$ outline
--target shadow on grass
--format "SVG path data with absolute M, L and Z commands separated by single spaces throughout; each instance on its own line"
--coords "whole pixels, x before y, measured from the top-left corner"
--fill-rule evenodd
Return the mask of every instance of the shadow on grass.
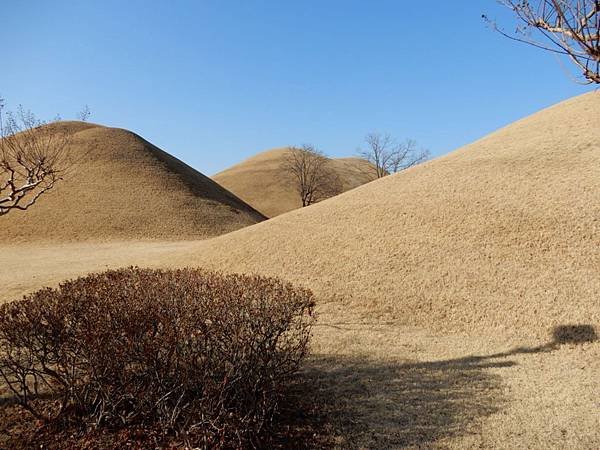
M 305 428 L 314 432 L 296 441 L 296 448 L 334 447 L 343 448 L 399 448 L 409 446 L 427 447 L 443 439 L 477 432 L 477 421 L 501 410 L 505 401 L 500 375 L 492 373 L 488 369 L 513 367 L 518 363 L 505 359 L 516 355 L 549 352 L 564 344 L 574 345 L 596 341 L 598 337 L 593 327 L 586 325 L 567 325 L 554 328 L 549 343 L 535 347 L 519 347 L 500 353 L 429 362 L 406 362 L 397 364 L 364 358 L 317 355 L 310 358 L 302 374 L 302 381 L 298 387 L 298 405 L 312 403 L 314 411 L 318 411 L 318 415 L 306 416 L 305 420 L 313 422 Z
M 595 329 L 588 325 L 566 325 L 554 328 L 549 343 L 534 347 L 517 347 L 501 353 L 427 362 L 389 362 L 362 357 L 315 355 L 310 358 L 293 388 L 293 402 L 283 405 L 276 433 L 267 448 L 288 449 L 328 448 L 360 448 L 383 449 L 411 446 L 428 447 L 444 439 L 478 432 L 478 424 L 484 418 L 501 410 L 505 402 L 501 376 L 488 369 L 509 368 L 517 365 L 507 357 L 553 351 L 563 345 L 576 345 L 599 340 Z M 24 436 L 19 441 L 28 442 L 33 432 L 31 418 L 26 417 L 9 399 L 0 400 L 0 448 L 28 448 L 15 446 L 14 434 L 18 432 Z M 141 439 L 133 448 L 145 448 Z M 61 447 L 56 442 L 48 448 Z M 101 436 L 97 442 L 105 442 Z
M 460 360 L 437 362 L 411 362 L 393 364 L 361 358 L 313 356 L 303 374 L 305 384 L 328 424 L 333 428 L 334 440 L 330 445 L 346 448 L 395 448 L 414 445 L 427 445 L 446 437 L 465 433 L 468 425 L 480 418 L 495 413 L 501 406 L 501 381 L 499 376 L 487 373 L 486 369 L 493 367 L 509 367 L 516 364 L 510 361 L 494 362 Z

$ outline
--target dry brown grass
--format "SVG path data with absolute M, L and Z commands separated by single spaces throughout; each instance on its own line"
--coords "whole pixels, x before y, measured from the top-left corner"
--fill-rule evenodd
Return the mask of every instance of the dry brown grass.
M 262 215 L 205 176 L 129 131 L 77 122 L 65 122 L 49 126 L 67 127 L 74 134 L 71 150 L 79 162 L 61 183 L 42 197 L 35 206 L 25 213 L 19 211 L 2 218 L 0 242 L 56 240 L 173 239 L 211 237 L 238 229 L 265 219 Z
M 450 331 L 480 331 L 542 336 L 553 326 L 570 323 L 600 324 L 600 106 L 600 93 L 593 92 L 570 100 L 515 123 L 449 155 L 368 184 L 325 201 L 207 242 L 200 251 L 190 250 L 187 260 L 191 263 L 233 271 L 252 272 L 277 276 L 311 287 L 338 314 L 433 328 Z
M 309 385 L 320 392 L 337 448 L 569 448 L 600 449 L 600 342 L 557 343 L 551 332 L 557 327 L 576 324 L 600 327 L 600 94 L 592 93 L 570 100 L 518 122 L 452 154 L 314 205 L 209 241 L 83 243 L 5 246 L 0 254 L 0 301 L 77 274 L 131 264 L 147 266 L 200 266 L 278 276 L 313 289 L 319 299 L 320 318 L 313 341 L 313 356 L 305 371 Z
M 302 204 L 299 196 L 295 189 L 295 183 L 293 177 L 284 171 L 281 166 L 289 149 L 281 148 L 262 152 L 217 174 L 212 177 L 215 181 L 264 214 L 268 217 L 274 217 L 289 211 L 300 208 Z M 362 158 L 346 158 L 332 159 L 328 162 L 331 169 L 340 179 L 342 192 L 352 189 L 371 181 L 375 178 L 373 167 Z

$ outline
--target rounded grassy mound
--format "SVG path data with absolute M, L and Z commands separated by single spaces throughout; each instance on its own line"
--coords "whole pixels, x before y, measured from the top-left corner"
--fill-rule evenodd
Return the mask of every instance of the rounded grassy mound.
M 310 287 L 341 317 L 360 317 L 370 321 L 380 319 L 443 330 L 478 331 L 492 330 L 544 335 L 553 327 L 570 324 L 600 325 L 600 120 L 600 94 L 593 92 L 564 102 L 515 123 L 446 156 L 371 183 L 315 205 L 285 214 L 263 223 L 208 242 L 192 255 L 194 263 L 230 270 L 279 276 Z
M 264 216 L 212 180 L 133 133 L 125 130 L 78 122 L 59 122 L 47 126 L 66 128 L 72 135 L 70 150 L 75 156 L 77 163 L 55 188 L 43 195 L 34 206 L 25 212 L 16 211 L 0 218 L 2 229 L 0 240 L 4 242 L 35 241 L 113 240 L 130 239 L 200 239 L 220 235 L 264 220 Z
M 268 217 L 273 217 L 298 208 L 302 206 L 300 198 L 296 190 L 293 177 L 281 168 L 289 149 L 282 148 L 262 152 L 213 176 L 215 181 L 229 190 Z M 368 162 L 360 158 L 329 159 L 329 166 L 332 172 L 337 176 L 341 183 L 340 191 L 344 192 L 371 181 L 375 178 L 373 166 Z

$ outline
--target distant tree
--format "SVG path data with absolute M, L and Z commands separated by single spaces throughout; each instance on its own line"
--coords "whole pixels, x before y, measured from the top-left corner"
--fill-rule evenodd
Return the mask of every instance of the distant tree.
M 358 149 L 358 155 L 371 163 L 376 177 L 379 178 L 398 172 L 423 162 L 429 158 L 429 152 L 424 149 L 419 149 L 416 140 L 408 139 L 402 143 L 398 143 L 390 134 L 370 133 L 365 137 L 366 149 Z
M 514 33 L 505 32 L 484 15 L 483 18 L 498 32 L 508 38 L 521 42 L 558 54 L 565 55 L 576 65 L 583 75 L 585 84 L 595 83 L 600 85 L 600 0 L 537 0 L 529 1 L 499 0 L 499 2 L 513 11 L 518 21 L 517 27 Z
M 296 190 L 300 197 L 303 207 L 307 206 L 335 195 L 341 192 L 341 184 L 339 178 L 331 168 L 329 159 L 320 151 L 311 145 L 303 145 L 300 147 L 291 147 L 285 156 L 282 165 L 282 170 L 293 178 Z
M 77 114 L 77 118 L 81 121 L 83 122 L 87 122 L 91 114 L 91 110 L 90 110 L 88 105 L 85 105 L 81 111 Z
M 8 213 L 13 210 L 26 210 L 36 202 L 39 197 L 54 187 L 71 164 L 67 155 L 67 147 L 71 138 L 66 129 L 57 128 L 50 130 L 41 127 L 47 123 L 37 120 L 30 111 L 25 111 L 20 105 L 16 114 L 8 112 L 5 120 L 3 116 L 4 100 L 0 98 L 0 216 Z

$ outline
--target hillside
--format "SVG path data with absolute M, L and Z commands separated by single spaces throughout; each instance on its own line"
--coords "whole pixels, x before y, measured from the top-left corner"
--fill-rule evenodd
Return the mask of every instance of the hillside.
M 262 152 L 213 176 L 215 181 L 270 218 L 301 207 L 301 202 L 295 188 L 293 177 L 281 169 L 287 149 L 282 148 Z M 330 167 L 339 178 L 341 182 L 341 192 L 352 189 L 373 180 L 372 168 L 368 162 L 359 158 L 330 159 Z
M 370 321 L 378 319 L 444 330 L 465 331 L 495 330 L 528 335 L 545 335 L 552 326 L 571 323 L 600 325 L 600 93 L 590 93 L 562 103 L 517 122 L 447 156 L 373 182 L 306 209 L 294 211 L 271 220 L 207 242 L 200 250 L 183 258 L 188 262 L 229 270 L 276 275 L 313 288 L 339 317 L 356 315 Z
M 0 218 L 1 231 L 0 242 L 10 242 L 47 240 L 52 241 L 139 239 L 200 239 L 215 236 L 253 224 L 264 219 L 262 215 L 210 179 L 135 134 L 125 130 L 78 122 L 60 122 L 47 127 L 65 127 L 72 135 L 71 150 L 78 160 L 76 167 L 53 189 L 40 198 L 34 207 L 25 212 L 15 211 Z

